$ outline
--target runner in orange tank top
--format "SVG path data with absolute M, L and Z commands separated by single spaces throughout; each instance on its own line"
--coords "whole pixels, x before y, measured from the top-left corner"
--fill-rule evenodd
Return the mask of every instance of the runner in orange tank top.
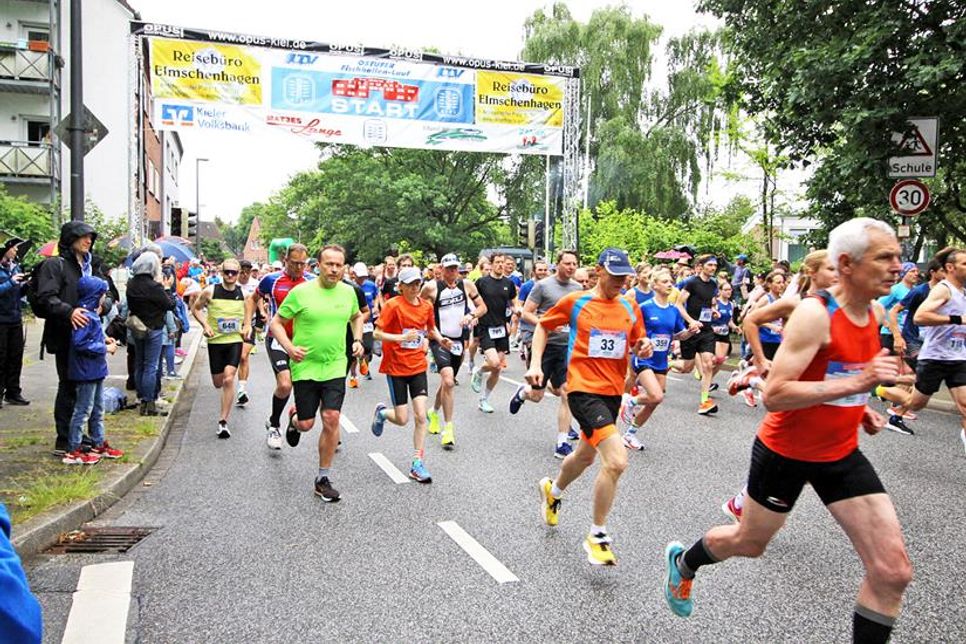
M 759 557 L 782 526 L 806 483 L 811 485 L 853 544 L 866 570 L 854 608 L 853 625 L 855 642 L 887 642 L 912 572 L 895 509 L 872 465 L 858 448 L 858 428 L 875 435 L 885 425 L 885 419 L 866 405 L 869 393 L 876 385 L 895 382 L 899 372 L 898 360 L 878 348 L 878 321 L 870 303 L 887 292 L 897 280 L 901 264 L 898 241 L 888 224 L 868 218 L 857 218 L 840 225 L 829 235 L 829 257 L 839 270 L 839 285 L 801 302 L 789 320 L 765 387 L 764 402 L 769 410 L 753 446 L 746 501 L 740 524 L 714 527 L 688 549 L 678 542 L 669 543 L 665 552 L 666 573 L 664 591 L 672 612 L 686 618 L 692 611 L 691 587 L 697 569 L 736 556 Z

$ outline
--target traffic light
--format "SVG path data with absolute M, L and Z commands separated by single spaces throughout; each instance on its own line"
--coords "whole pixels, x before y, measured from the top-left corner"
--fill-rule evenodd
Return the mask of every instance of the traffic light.
M 170 235 L 179 237 L 183 236 L 182 217 L 182 213 L 181 208 L 175 207 L 171 207 L 170 222 L 169 227 Z
M 198 213 L 188 212 L 187 235 L 188 239 L 197 243 L 198 241 Z
M 534 236 L 533 238 L 534 242 L 531 248 L 536 249 L 541 249 L 545 247 L 545 221 L 539 221 L 535 223 Z
M 518 221 L 517 238 L 517 245 L 520 247 L 528 247 L 528 222 L 524 221 Z

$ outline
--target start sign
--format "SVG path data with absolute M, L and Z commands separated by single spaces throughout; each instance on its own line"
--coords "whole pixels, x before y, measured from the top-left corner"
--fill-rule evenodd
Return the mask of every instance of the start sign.
M 930 195 L 927 187 L 923 182 L 913 179 L 905 179 L 897 182 L 890 191 L 889 199 L 892 209 L 897 213 L 903 216 L 911 216 L 918 215 L 926 209 L 930 202 Z

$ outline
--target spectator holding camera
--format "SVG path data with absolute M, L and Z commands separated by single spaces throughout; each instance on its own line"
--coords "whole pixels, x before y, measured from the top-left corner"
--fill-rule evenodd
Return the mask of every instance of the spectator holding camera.
M 22 318 L 21 303 L 27 284 L 27 279 L 16 260 L 18 251 L 24 240 L 12 236 L 3 244 L 0 259 L 0 408 L 5 402 L 15 405 L 26 405 L 30 403 L 22 395 L 21 382 L 24 348 L 24 330 Z

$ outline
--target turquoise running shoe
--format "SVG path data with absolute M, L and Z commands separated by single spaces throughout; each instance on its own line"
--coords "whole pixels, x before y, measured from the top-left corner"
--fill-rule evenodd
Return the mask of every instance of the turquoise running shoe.
M 409 476 L 418 482 L 423 483 L 432 483 L 432 477 L 421 459 L 414 459 L 412 462 Z
M 679 542 L 672 542 L 667 545 L 665 550 L 666 570 L 664 589 L 665 598 L 672 612 L 679 617 L 689 617 L 693 609 L 693 602 L 690 597 L 693 580 L 685 579 L 681 576 L 677 566 L 677 558 L 683 554 L 685 550 L 684 546 Z

